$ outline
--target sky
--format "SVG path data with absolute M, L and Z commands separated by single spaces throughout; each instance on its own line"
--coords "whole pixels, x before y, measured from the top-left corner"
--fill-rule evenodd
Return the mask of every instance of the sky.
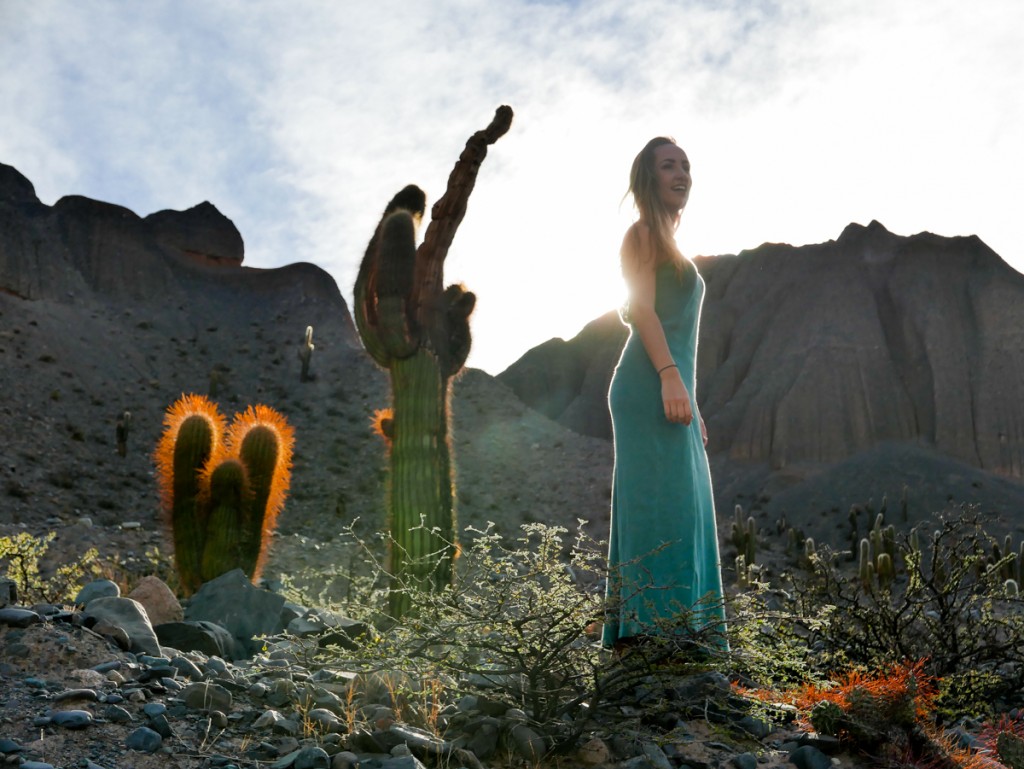
M 266 269 L 303 260 L 331 273 L 349 305 L 359 261 L 387 200 L 407 183 L 418 183 L 435 202 L 467 138 L 506 103 L 516 111 L 512 129 L 490 151 L 445 265 L 446 282 L 464 282 L 478 297 L 469 365 L 497 374 L 530 348 L 553 337 L 568 338 L 625 299 L 617 249 L 634 213 L 623 198 L 633 157 L 652 135 L 673 135 L 692 160 L 693 188 L 677 237 L 688 256 L 732 254 L 770 241 L 802 245 L 837 238 L 847 224 L 879 221 L 896 234 L 978 235 L 1018 271 L 1024 272 L 1024 43 L 1024 4 L 1017 0 L 771 0 L 373 0 L 0 0 L 0 160 L 27 175 L 44 204 L 73 193 L 125 206 L 142 216 L 210 201 L 237 225 L 245 242 L 245 265 Z

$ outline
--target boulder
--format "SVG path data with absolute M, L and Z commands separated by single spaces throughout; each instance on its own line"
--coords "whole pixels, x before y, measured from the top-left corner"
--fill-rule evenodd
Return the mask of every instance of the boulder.
M 162 654 L 156 634 L 142 604 L 132 599 L 112 596 L 97 598 L 91 601 L 83 611 L 83 616 L 87 623 L 106 622 L 123 630 L 129 639 L 129 650 L 158 656 Z
M 281 615 L 285 601 L 284 596 L 254 587 L 241 569 L 236 569 L 204 584 L 191 599 L 185 613 L 185 619 L 192 621 L 205 621 L 217 624 L 226 629 L 250 653 L 254 650 L 253 639 L 258 636 L 282 632 Z

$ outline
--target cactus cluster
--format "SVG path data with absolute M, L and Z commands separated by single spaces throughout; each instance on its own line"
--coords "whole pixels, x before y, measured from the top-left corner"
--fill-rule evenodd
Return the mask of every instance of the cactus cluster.
M 991 556 L 993 565 L 999 569 L 1000 576 L 1004 581 L 1004 589 L 1008 596 L 1016 597 L 1019 593 L 1020 586 L 1024 580 L 1024 540 L 1015 552 L 1012 534 L 1006 534 L 1002 547 L 997 543 L 993 543 Z
M 191 594 L 203 583 L 233 569 L 240 568 L 253 580 L 258 577 L 267 553 L 267 545 L 288 490 L 294 432 L 283 416 L 270 407 L 258 404 L 237 415 L 229 427 L 213 402 L 201 395 L 184 395 L 168 409 L 164 422 L 164 431 L 154 455 L 162 503 L 172 534 L 176 566 L 183 589 Z
M 864 590 L 872 590 L 876 586 L 887 590 L 895 577 L 896 561 L 896 537 L 894 525 L 884 525 L 884 512 L 880 512 L 876 517 L 874 526 L 867 537 L 860 540 L 858 555 L 858 575 Z
M 475 307 L 475 296 L 459 284 L 444 286 L 443 264 L 454 235 L 465 214 L 468 199 L 488 148 L 511 127 L 512 110 L 501 106 L 489 126 L 470 137 L 449 178 L 447 191 L 435 205 L 423 243 L 416 247 L 416 231 L 425 209 L 425 193 L 413 184 L 404 188 L 390 201 L 367 248 L 354 288 L 354 317 L 364 346 L 375 362 L 390 372 L 393 414 L 388 423 L 390 466 L 388 506 L 392 542 L 390 568 L 393 579 L 389 609 L 395 617 L 404 615 L 412 606 L 408 588 L 433 589 L 450 584 L 456 544 L 449 405 L 451 379 L 462 369 L 471 348 L 469 317 Z
M 757 524 L 752 516 L 744 518 L 742 506 L 737 504 L 734 509 L 734 520 L 731 527 L 731 535 L 730 540 L 737 550 L 735 565 L 738 586 L 742 588 L 748 587 L 755 581 L 758 570 L 755 565 L 758 535 Z

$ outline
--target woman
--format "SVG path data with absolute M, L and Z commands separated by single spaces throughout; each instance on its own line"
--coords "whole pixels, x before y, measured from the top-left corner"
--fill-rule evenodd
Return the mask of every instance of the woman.
M 609 396 L 615 451 L 609 555 L 608 611 L 603 636 L 603 645 L 615 648 L 639 636 L 670 633 L 683 615 L 691 625 L 724 630 L 721 575 L 712 488 L 705 446 L 708 437 L 694 397 L 698 326 L 705 285 L 692 263 L 681 255 L 673 237 L 691 189 L 690 162 L 671 138 L 652 138 L 636 158 L 631 169 L 629 190 L 640 217 L 627 231 L 621 247 L 622 269 L 629 290 L 628 309 L 622 314 L 631 331 L 612 380 Z M 725 639 L 716 633 L 715 644 L 725 646 Z

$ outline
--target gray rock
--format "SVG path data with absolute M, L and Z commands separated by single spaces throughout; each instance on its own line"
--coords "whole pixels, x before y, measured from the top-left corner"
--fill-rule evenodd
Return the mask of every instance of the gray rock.
M 508 735 L 515 752 L 520 756 L 530 762 L 535 764 L 539 762 L 547 752 L 547 746 L 543 737 L 530 727 L 524 724 L 518 723 L 509 729 Z
M 313 746 L 303 748 L 296 757 L 293 765 L 294 769 L 330 769 L 331 764 L 331 760 L 326 751 L 319 747 Z
M 757 757 L 752 753 L 746 752 L 732 757 L 730 763 L 737 769 L 757 769 L 758 763 Z
M 129 749 L 139 752 L 154 753 L 162 747 L 163 739 L 160 734 L 153 730 L 146 727 L 140 727 L 129 734 L 126 740 L 126 744 Z
M 171 661 L 171 666 L 175 668 L 181 676 L 188 678 L 194 681 L 200 681 L 203 677 L 202 671 L 190 660 L 181 656 L 175 656 Z M 161 625 L 155 628 L 159 639 Z M 173 646 L 172 643 L 167 645 Z
M 350 751 L 341 751 L 332 757 L 331 769 L 359 769 L 360 763 L 359 757 L 354 753 Z
M 120 588 L 116 583 L 108 579 L 99 579 L 90 582 L 83 586 L 74 599 L 74 604 L 78 606 L 86 606 L 94 599 L 106 597 L 120 597 Z
M 103 620 L 124 630 L 130 640 L 129 650 L 160 656 L 161 652 L 159 642 L 143 606 L 132 599 L 116 597 L 101 597 L 90 601 L 83 613 L 84 618 L 98 621 Z
M 739 728 L 757 738 L 762 739 L 772 732 L 772 725 L 760 719 L 755 718 L 749 715 L 746 715 L 735 723 Z
M 314 708 L 307 712 L 306 717 L 315 727 L 320 733 L 340 733 L 344 730 L 345 726 L 334 712 L 325 708 Z
M 19 769 L 55 769 L 53 765 L 49 763 L 40 761 L 27 761 L 20 764 Z
M 53 701 L 55 703 L 63 702 L 71 700 L 77 700 L 98 701 L 99 696 L 95 689 L 76 689 L 66 690 L 54 696 Z
M 132 715 L 125 709 L 119 706 L 111 704 L 106 707 L 102 712 L 103 719 L 115 723 L 129 723 L 132 719 Z
M 174 736 L 170 723 L 165 714 L 160 714 L 149 718 L 149 727 L 158 733 L 163 739 L 168 739 Z
M 642 746 L 643 754 L 649 761 L 651 766 L 657 769 L 672 769 L 672 764 L 666 755 L 663 749 L 653 742 L 644 742 Z
M 215 622 L 191 620 L 178 622 L 168 622 L 156 626 L 155 631 L 160 644 L 186 652 L 195 651 L 210 656 L 215 656 L 231 659 L 237 659 L 247 656 L 247 650 L 228 630 Z
M 91 725 L 94 720 L 93 716 L 90 712 L 83 710 L 67 710 L 65 711 L 54 711 L 50 715 L 51 722 L 68 729 L 83 729 Z
M 183 689 L 179 696 L 189 709 L 209 711 L 218 710 L 225 712 L 230 711 L 232 704 L 232 694 L 225 688 L 217 684 L 206 682 L 200 682 L 191 684 Z
M 253 639 L 257 636 L 279 633 L 284 629 L 280 625 L 281 611 L 285 601 L 283 596 L 254 587 L 241 569 L 235 569 L 203 585 L 191 599 L 185 613 L 185 620 L 207 621 L 221 625 L 251 653 L 254 649 Z
M 11 607 L 0 608 L 0 624 L 4 624 L 18 628 L 25 628 L 37 623 L 42 622 L 42 617 L 37 613 L 28 609 Z
M 471 735 L 465 746 L 482 761 L 492 757 L 497 749 L 500 734 L 500 722 L 494 717 L 483 717 L 467 726 L 466 731 Z
M 799 769 L 831 769 L 832 765 L 830 757 L 817 748 L 808 745 L 804 745 L 797 748 L 789 754 L 789 760 Z
M 392 757 L 381 760 L 379 769 L 425 769 L 425 765 L 412 755 L 406 756 Z

